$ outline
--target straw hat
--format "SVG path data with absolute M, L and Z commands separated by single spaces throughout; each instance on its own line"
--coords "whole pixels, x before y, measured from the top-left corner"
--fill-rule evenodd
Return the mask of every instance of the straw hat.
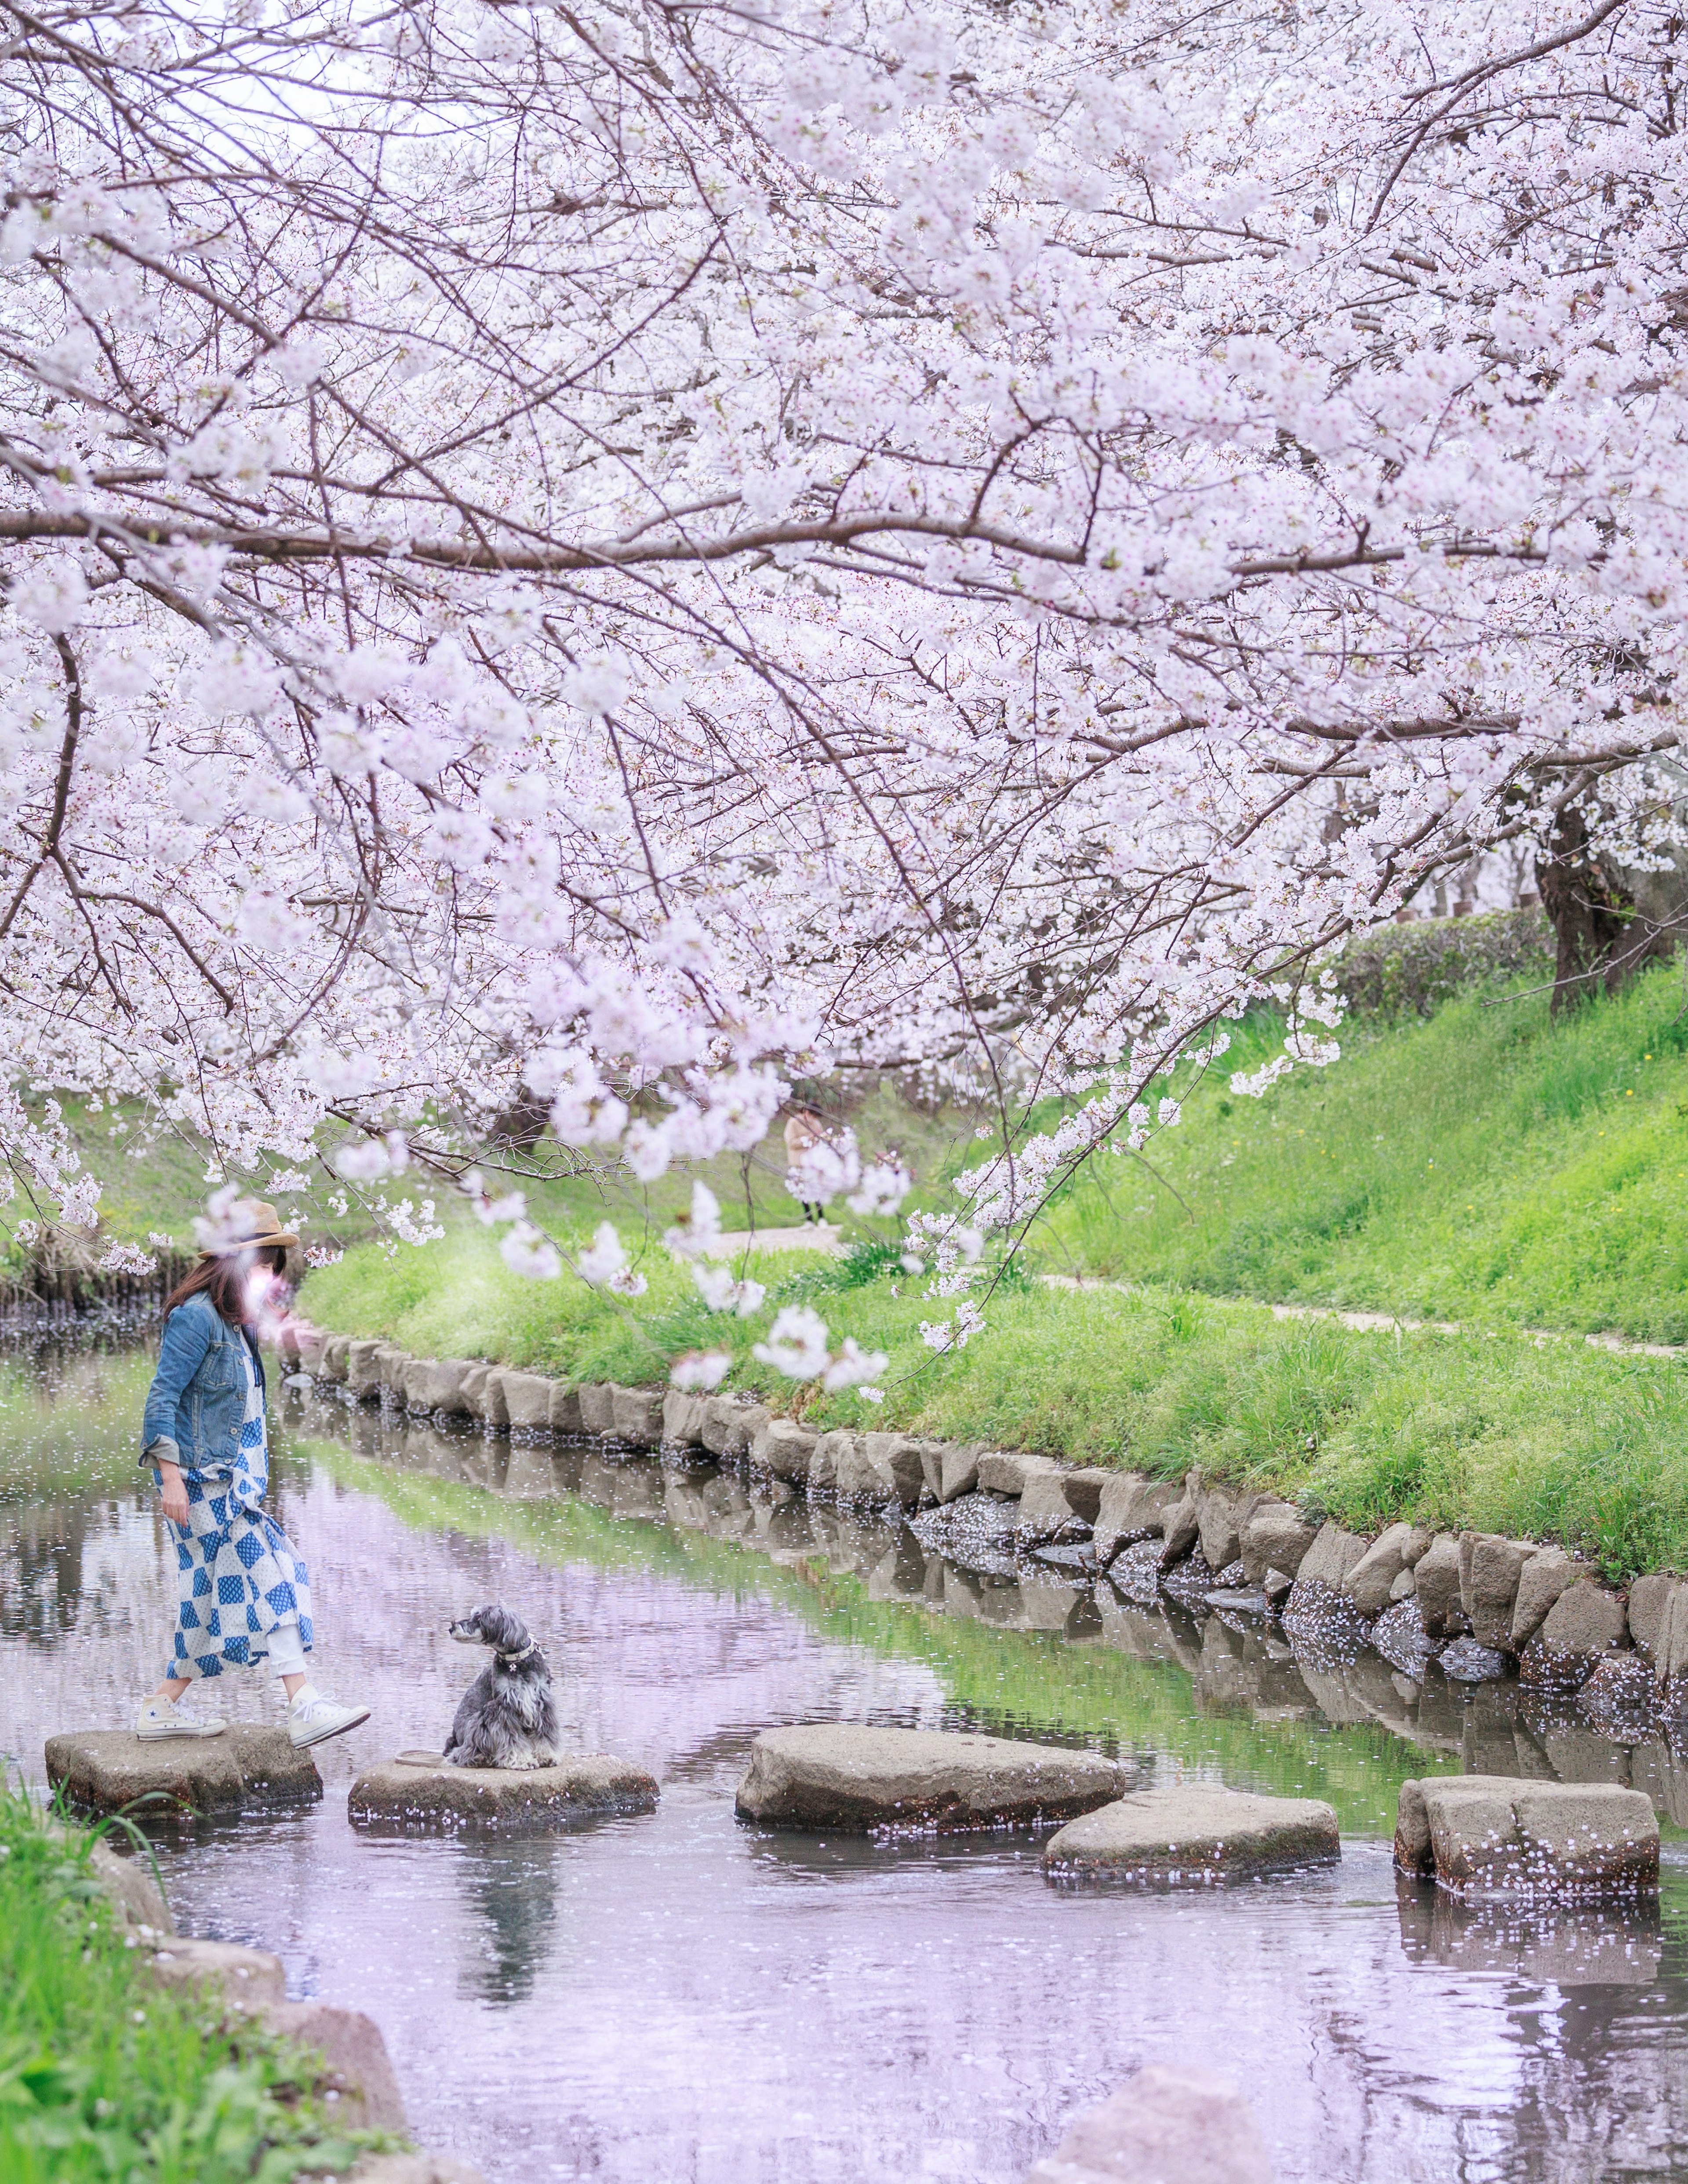
M 235 1251 L 251 1248 L 298 1248 L 300 1240 L 297 1235 L 282 1228 L 272 1203 L 241 1199 L 231 1209 L 231 1225 L 236 1232 L 217 1250 L 201 1251 L 201 1258 L 221 1256 Z

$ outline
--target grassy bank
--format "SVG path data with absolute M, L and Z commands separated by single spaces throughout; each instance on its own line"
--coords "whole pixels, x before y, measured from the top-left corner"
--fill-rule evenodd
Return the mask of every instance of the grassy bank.
M 206 2002 L 148 1983 L 89 1869 L 86 1832 L 51 1833 L 25 1796 L 0 1790 L 0 2177 L 14 2184 L 279 2184 L 301 2172 L 337 2172 L 351 2166 L 359 2146 L 333 2131 L 300 2083 L 288 2049 Z
M 1641 1340 L 1688 1342 L 1688 1017 L 1682 967 L 1663 965 L 1616 999 L 1597 998 L 1555 1023 L 1543 992 L 1475 990 L 1445 1003 L 1426 1019 L 1358 1020 L 1342 1028 L 1343 1060 L 1327 1071 L 1299 1070 L 1259 1100 L 1232 1095 L 1228 1072 L 1266 1051 L 1265 1028 L 1257 1025 L 1188 1103 L 1183 1123 L 1154 1139 L 1146 1162 L 1111 1159 L 1072 1184 L 1035 1232 L 1035 1247 L 1048 1267 L 1184 1285 L 1217 1294 L 1359 1307 L 1485 1325 L 1620 1331 Z
M 918 1323 L 934 1311 L 916 1282 L 866 1275 L 863 1262 L 794 1263 L 768 1254 L 759 1269 L 775 1286 L 756 1321 L 726 1324 L 740 1360 L 732 1381 L 817 1424 L 891 1425 L 1175 1475 L 1193 1462 L 1246 1485 L 1272 1485 L 1364 1530 L 1404 1514 L 1428 1523 L 1561 1538 L 1590 1550 L 1613 1575 L 1688 1564 L 1688 1365 L 1594 1351 L 1574 1338 L 1544 1344 L 1507 1332 L 1362 1334 L 1326 1322 L 1278 1320 L 1267 1309 L 1163 1288 L 1073 1293 L 1029 1284 L 1000 1289 L 987 1304 L 987 1331 L 963 1350 L 937 1357 L 921 1342 Z M 724 1332 L 694 1299 L 677 1270 L 653 1263 L 651 1293 L 629 1309 L 573 1284 L 530 1284 L 506 1273 L 490 1244 L 478 1237 L 397 1261 L 358 1253 L 312 1279 L 304 1302 L 322 1324 L 352 1333 L 387 1335 L 418 1355 L 485 1355 L 568 1378 L 651 1381 L 664 1378 L 668 1358 Z M 800 1299 L 815 1306 L 837 1341 L 847 1334 L 889 1354 L 883 1406 L 797 1389 L 749 1355 L 777 1304 Z

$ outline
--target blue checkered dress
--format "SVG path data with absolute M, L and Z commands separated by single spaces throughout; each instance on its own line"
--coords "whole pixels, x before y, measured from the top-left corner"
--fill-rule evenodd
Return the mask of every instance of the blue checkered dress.
M 239 1447 L 234 1461 L 183 1476 L 189 1504 L 189 1525 L 184 1528 L 165 1520 L 176 1547 L 181 1590 L 173 1658 L 165 1674 L 175 1679 L 213 1678 L 229 1668 L 258 1666 L 267 1655 L 266 1635 L 281 1623 L 297 1617 L 303 1648 L 312 1648 L 312 1627 L 308 1569 L 281 1529 L 259 1505 L 269 1485 L 264 1394 L 245 1342 L 240 1346 L 248 1378 L 247 1402 Z

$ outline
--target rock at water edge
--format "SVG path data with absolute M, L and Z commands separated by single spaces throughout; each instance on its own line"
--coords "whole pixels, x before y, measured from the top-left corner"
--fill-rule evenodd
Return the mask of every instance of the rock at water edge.
M 1461 1546 L 1457 1535 L 1443 1534 L 1437 1535 L 1414 1569 L 1415 1591 L 1426 1630 L 1433 1637 L 1454 1636 L 1467 1629 L 1460 1594 Z
M 213 1986 L 220 1990 L 231 2007 L 243 2012 L 286 2002 L 286 1970 L 281 1959 L 270 1953 L 236 1944 L 171 1937 L 146 1959 L 146 1970 L 156 1985 L 175 1987 Z
M 1431 1544 L 1431 1535 L 1404 1522 L 1389 1526 L 1356 1562 L 1340 1587 L 1364 1618 L 1371 1620 L 1381 1615 L 1392 1599 L 1394 1584 L 1401 1573 L 1417 1564 Z
M 1059 1830 L 1044 1848 L 1045 1870 L 1054 1878 L 1123 1880 L 1172 1886 L 1196 1885 L 1333 1861 L 1341 1854 L 1334 1809 L 1321 1801 L 1249 1795 L 1204 1786 L 1186 1786 L 1173 1789 L 1139 1791 L 1093 1812 Z
M 1446 1676 L 1458 1682 L 1474 1684 L 1497 1680 L 1506 1673 L 1507 1658 L 1498 1650 L 1479 1643 L 1474 1637 L 1467 1637 L 1446 1646 L 1438 1657 L 1438 1663 Z
M 504 1369 L 501 1376 L 507 1423 L 513 1430 L 549 1430 L 553 1384 L 549 1377 Z
M 1318 1527 L 1308 1523 L 1290 1503 L 1269 1499 L 1256 1503 L 1240 1529 L 1240 1552 L 1247 1582 L 1260 1583 L 1269 1568 L 1280 1572 L 1293 1580 L 1318 1536 Z
M 1497 1650 L 1508 1646 L 1521 1573 L 1536 1551 L 1531 1544 L 1509 1540 L 1500 1535 L 1468 1534 L 1461 1537 L 1461 1605 L 1473 1635 L 1479 1644 Z
M 1558 1598 L 1585 1574 L 1585 1568 L 1560 1549 L 1545 1548 L 1529 1557 L 1520 1574 L 1507 1643 L 1507 1649 L 1517 1656 L 1537 1633 Z
M 941 1442 L 932 1445 L 925 1460 L 927 1485 L 939 1503 L 948 1503 L 973 1492 L 977 1488 L 979 1462 L 985 1451 L 979 1444 Z
M 1273 2173 L 1258 2126 L 1246 2102 L 1228 2081 L 1203 2070 L 1151 2065 L 1139 2071 L 1108 2100 L 1079 2115 L 1069 2126 L 1054 2155 L 1035 2164 L 1026 2184 L 1273 2184 Z
M 1105 1566 L 1136 1542 L 1161 1534 L 1166 1512 L 1180 1500 L 1182 1490 L 1172 1482 L 1151 1480 L 1139 1474 L 1128 1473 L 1111 1475 L 1100 1491 L 1093 1530 L 1099 1559 Z
M 468 1414 L 481 1420 L 487 1427 L 507 1426 L 508 1416 L 503 1392 L 503 1373 L 499 1368 L 478 1362 L 466 1369 L 460 1387 Z
M 459 1768 L 434 1755 L 418 1755 L 380 1763 L 360 1773 L 348 1793 L 348 1815 L 354 1825 L 443 1827 L 555 1825 L 608 1814 L 646 1813 L 655 1808 L 660 1795 L 656 1780 L 638 1764 L 603 1754 L 571 1755 L 549 1767 L 529 1769 Z
M 315 2090 L 337 2093 L 333 2112 L 338 2123 L 346 2129 L 405 2131 L 406 2118 L 397 2079 L 379 2027 L 365 2014 L 315 2000 L 264 2004 L 259 2014 L 270 2031 L 321 2055 L 326 2065 L 326 2085 L 319 2078 Z
M 981 1490 L 1019 1497 L 1023 1492 L 1027 1479 L 1035 1474 L 1057 1473 L 1063 1468 L 1053 1459 L 1043 1455 L 1019 1451 L 989 1451 L 980 1457 L 977 1484 Z
M 64 1790 L 67 1802 L 83 1809 L 114 1813 L 144 1797 L 152 1799 L 142 1816 L 150 1819 L 303 1802 L 320 1795 L 322 1783 L 309 1750 L 295 1750 L 283 1730 L 235 1723 L 216 1737 L 142 1740 L 131 1731 L 86 1731 L 59 1735 L 46 1741 L 46 1763 L 50 1785 Z
M 751 1451 L 753 1460 L 777 1477 L 796 1485 L 808 1482 L 811 1462 L 818 1435 L 790 1418 L 771 1419 L 757 1435 Z
M 612 1397 L 612 1416 L 615 1437 L 631 1446 L 653 1450 L 660 1447 L 663 1435 L 664 1392 L 660 1390 L 615 1387 Z
M 704 1446 L 712 1454 L 727 1459 L 748 1455 L 756 1434 L 771 1417 L 765 1407 L 752 1403 L 743 1403 L 730 1396 L 710 1398 L 705 1412 L 702 1438 Z
M 1067 1490 L 1070 1474 L 1051 1473 L 1029 1475 L 1018 1505 L 1015 1529 L 1016 1538 L 1023 1550 L 1050 1544 L 1072 1544 L 1089 1537 L 1092 1527 L 1075 1509 Z
M 1123 1775 L 1116 1763 L 1089 1752 L 989 1736 L 836 1724 L 813 1724 L 765 1731 L 756 1738 L 736 1800 L 739 1816 L 769 1826 L 865 1833 L 882 1829 L 952 1831 L 1061 1819 L 1088 1811 L 1117 1796 Z
M 663 1398 L 663 1439 L 669 1445 L 694 1448 L 702 1445 L 704 1419 L 709 1400 L 708 1396 L 671 1388 Z
M 1561 1593 L 1521 1658 L 1520 1672 L 1524 1681 L 1554 1688 L 1574 1690 L 1585 1684 L 1604 1657 L 1623 1646 L 1628 1632 L 1624 1603 L 1591 1578 L 1584 1576 Z
M 1403 1782 L 1399 1798 L 1395 1859 L 1403 1871 L 1435 1880 L 1454 1894 L 1474 1899 L 1517 1897 L 1584 1901 L 1655 1894 L 1658 1886 L 1659 1831 L 1651 1801 L 1641 1791 L 1610 1784 L 1577 1784 L 1476 1774 L 1427 1778 Z

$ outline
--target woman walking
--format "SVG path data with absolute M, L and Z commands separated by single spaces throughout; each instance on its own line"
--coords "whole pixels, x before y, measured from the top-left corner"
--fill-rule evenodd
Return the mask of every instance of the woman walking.
M 285 1688 L 289 1736 L 294 1747 L 311 1746 L 367 1720 L 369 1708 L 337 1706 L 318 1692 L 305 1672 L 312 1632 L 308 1571 L 282 1530 L 260 1504 L 269 1485 L 265 1373 L 253 1323 L 298 1239 L 282 1230 L 272 1205 L 244 1200 L 231 1209 L 240 1233 L 220 1251 L 205 1252 L 166 1305 L 158 1368 L 145 1405 L 141 1462 L 152 1467 L 179 1565 L 180 1597 L 173 1656 L 164 1680 L 141 1708 L 136 1730 L 142 1739 L 219 1735 L 225 1721 L 196 1713 L 182 1697 L 194 1680 L 268 1662 Z

